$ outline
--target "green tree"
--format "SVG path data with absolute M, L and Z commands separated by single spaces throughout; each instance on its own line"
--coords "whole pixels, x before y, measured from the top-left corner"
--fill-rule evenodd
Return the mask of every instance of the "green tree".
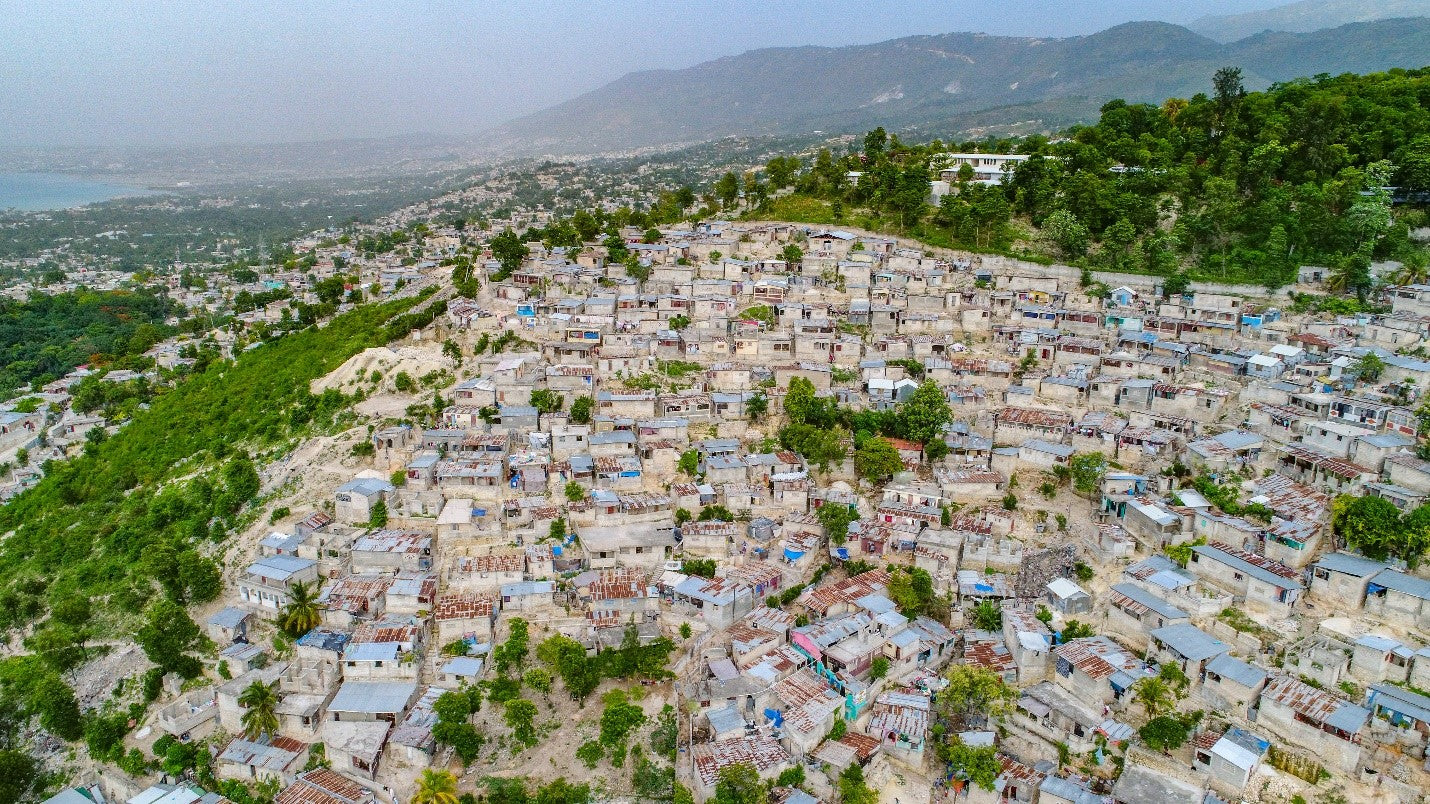
M 575 753 L 576 757 L 582 761 L 588 769 L 594 769 L 596 766 L 605 755 L 605 750 L 599 741 L 595 740 L 591 740 L 584 743 L 578 747 Z
M 740 193 L 741 187 L 740 178 L 733 172 L 727 170 L 715 184 L 714 191 L 724 207 L 729 208 L 734 204 Z
M 855 470 L 866 480 L 873 483 L 886 478 L 903 469 L 903 464 L 898 452 L 889 440 L 877 437 L 866 440 L 855 452 L 853 459 Z
M 1403 537 L 1410 534 L 1402 526 L 1400 512 L 1391 502 L 1381 497 L 1367 496 L 1351 498 L 1343 496 L 1333 500 L 1332 513 L 1333 528 L 1349 545 L 1372 559 L 1383 560 L 1402 551 Z
M 380 529 L 386 527 L 389 518 L 388 509 L 385 500 L 379 499 L 370 509 L 370 515 L 368 523 L 368 527 L 374 529 Z
M 784 769 L 775 780 L 775 787 L 799 787 L 806 783 L 806 774 L 803 764 Z
M 837 503 L 825 503 L 816 510 L 816 517 L 825 529 L 826 534 L 835 545 L 842 545 L 847 539 L 849 525 L 858 519 L 857 511 L 852 511 L 849 506 Z
M 87 629 L 81 627 L 77 628 L 58 621 L 51 621 L 37 631 L 25 640 L 25 645 L 32 651 L 43 659 L 45 663 L 59 673 L 67 673 L 79 666 L 88 658 L 85 646 L 88 636 Z
M 1357 379 L 1369 383 L 1374 383 L 1380 378 L 1386 367 L 1385 363 L 1375 352 L 1367 351 L 1356 363 L 1353 372 Z
M 529 655 L 529 625 L 525 619 L 515 618 L 510 621 L 508 638 L 493 651 L 493 662 L 500 674 L 505 676 L 507 669 L 523 667 Z
M 614 754 L 618 749 L 623 752 L 626 743 L 631 733 L 645 722 L 646 718 L 641 707 L 630 703 L 627 695 L 619 690 L 615 690 L 605 696 L 605 703 L 600 722 L 600 743 Z
M 1164 715 L 1153 718 L 1139 728 L 1138 733 L 1147 747 L 1164 753 L 1168 753 L 1184 744 L 1188 736 L 1189 728 L 1181 719 Z
M 588 804 L 591 798 L 591 791 L 589 785 L 583 784 L 574 785 L 568 782 L 562 776 L 541 787 L 537 791 L 533 804 Z
M 872 161 L 876 161 L 883 156 L 888 145 L 889 138 L 884 128 L 880 126 L 866 133 L 864 140 L 864 152 Z
M 461 347 L 456 341 L 449 338 L 443 341 L 442 352 L 444 356 L 452 360 L 456 365 L 460 366 L 463 359 L 463 355 Z
M 579 424 L 590 424 L 594 405 L 594 399 L 588 395 L 583 395 L 578 397 L 573 401 L 570 412 L 570 419 L 572 423 Z
M 1069 259 L 1077 259 L 1086 255 L 1091 237 L 1087 227 L 1071 212 L 1065 209 L 1060 209 L 1048 216 L 1043 223 L 1043 230 L 1059 249 L 1063 257 Z
M 718 770 L 714 799 L 715 804 L 767 804 L 767 793 L 758 771 L 752 764 L 737 761 Z
M 886 657 L 878 656 L 872 661 L 870 672 L 870 677 L 871 681 L 876 681 L 886 677 L 890 668 L 890 662 Z
M 926 570 L 916 567 L 910 567 L 898 572 L 891 571 L 888 586 L 888 595 L 897 605 L 901 613 L 910 618 L 923 614 L 929 614 L 937 600 L 931 576 Z
M 534 720 L 538 711 L 535 705 L 529 700 L 517 698 L 506 702 L 503 717 L 507 726 L 512 729 L 513 738 L 518 742 L 528 747 L 536 745 L 539 741 L 534 724 Z
M 921 444 L 925 444 L 941 436 L 943 427 L 952 421 L 951 409 L 941 388 L 932 380 L 926 379 L 898 409 L 898 414 L 903 430 L 909 438 Z
M 202 638 L 200 630 L 182 606 L 169 599 L 160 599 L 150 605 L 144 622 L 136 634 L 136 640 L 150 660 L 167 671 L 173 671 L 186 678 L 194 678 L 202 670 L 199 661 L 188 653 L 200 645 Z
M 490 245 L 493 257 L 499 261 L 501 269 L 498 279 L 506 279 L 519 268 L 530 252 L 526 244 L 509 228 L 491 240 Z
M 967 745 L 955 736 L 947 747 L 947 762 L 955 775 L 986 791 L 993 791 L 997 779 L 1002 773 L 1002 766 L 995 746 L 987 746 L 975 747 Z
M 797 245 L 792 243 L 786 245 L 781 252 L 781 256 L 782 260 L 792 267 L 797 266 L 802 263 L 804 255 L 803 250 Z
M 0 749 L 0 801 L 15 802 L 38 799 L 38 791 L 34 788 L 43 778 L 38 764 L 34 759 L 21 751 L 8 748 Z
M 1070 619 L 1065 624 L 1063 629 L 1060 633 L 1060 638 L 1062 642 L 1094 636 L 1094 631 L 1090 626 L 1075 619 Z
M 792 423 L 799 424 L 804 423 L 811 409 L 815 404 L 816 390 L 811 382 L 805 377 L 792 377 L 783 402 L 783 408 L 786 415 Z
M 841 804 L 876 804 L 878 796 L 865 782 L 861 765 L 857 762 L 852 762 L 840 774 L 838 780 L 838 787 Z
M 727 507 L 717 504 L 713 504 L 704 507 L 696 519 L 701 522 L 710 521 L 714 521 L 731 522 L 735 520 L 735 516 Z
M 277 733 L 280 724 L 276 710 L 279 702 L 276 681 L 266 684 L 255 679 L 239 696 L 238 703 L 244 710 L 241 719 L 244 736 L 250 740 L 257 740 Z
M 771 185 L 776 188 L 783 188 L 789 186 L 793 181 L 796 174 L 800 168 L 800 158 L 793 156 L 778 156 L 771 159 L 766 163 L 765 172 L 769 177 Z
M 29 709 L 38 716 L 41 727 L 60 738 L 73 741 L 79 738 L 84 732 L 84 724 L 76 697 L 70 687 L 56 676 L 45 674 L 35 681 L 29 697 Z
M 564 404 L 564 400 L 560 394 L 551 389 L 534 389 L 530 395 L 529 404 L 536 408 L 540 414 L 552 414 L 560 411 Z
M 846 432 L 838 428 L 828 428 L 807 424 L 790 424 L 779 432 L 779 439 L 782 445 L 803 457 L 811 464 L 821 471 L 828 471 L 831 465 L 844 459 L 847 454 L 847 448 L 845 444 Z
M 690 477 L 695 477 L 698 473 L 699 459 L 699 455 L 696 450 L 693 449 L 683 452 L 678 460 L 677 468 L 680 472 Z
M 758 422 L 762 420 L 768 411 L 768 398 L 763 392 L 757 392 L 746 400 L 745 409 L 746 415 L 754 422 Z
M 216 599 L 222 591 L 222 574 L 216 562 L 201 555 L 196 550 L 188 549 L 179 552 L 176 557 L 179 583 L 185 591 L 184 599 L 193 603 L 205 603 Z
M 577 481 L 571 480 L 566 483 L 564 489 L 564 495 L 569 502 L 576 503 L 582 501 L 586 496 L 586 492 L 583 486 Z
M 717 567 L 717 562 L 713 559 L 684 559 L 681 564 L 681 572 L 688 575 L 694 575 L 705 578 L 714 578 Z
M 1085 495 L 1095 495 L 1101 490 L 1101 482 L 1107 471 L 1107 459 L 1102 453 L 1080 453 L 1072 456 L 1069 461 L 1073 486 L 1078 493 Z
M 999 674 L 989 669 L 973 665 L 952 665 L 945 674 L 948 684 L 939 697 L 939 707 L 945 717 L 959 727 L 979 727 L 991 720 L 996 721 L 1008 713 L 1016 700 L 1018 693 L 1009 686 Z

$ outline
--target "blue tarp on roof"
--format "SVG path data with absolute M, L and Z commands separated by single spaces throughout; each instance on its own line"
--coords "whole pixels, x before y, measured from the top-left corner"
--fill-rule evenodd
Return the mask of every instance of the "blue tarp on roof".
M 804 552 L 792 550 L 788 548 L 784 548 L 784 557 L 789 561 L 796 561 L 804 556 Z
M 764 712 L 765 717 L 772 722 L 775 728 L 782 728 L 783 720 L 782 714 L 778 710 L 766 708 Z
M 847 548 L 841 547 L 836 548 L 836 553 L 837 557 L 843 560 L 849 559 L 849 553 Z

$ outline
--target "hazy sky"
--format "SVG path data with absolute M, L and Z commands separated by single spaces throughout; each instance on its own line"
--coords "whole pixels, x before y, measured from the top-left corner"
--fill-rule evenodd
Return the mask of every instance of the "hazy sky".
M 1233 13 L 1279 5 L 1278 0 L 947 0 L 939 2 L 882 2 L 878 0 L 736 0 L 551 2 L 543 0 L 122 0 L 0 0 L 0 145 L 170 144 L 292 141 L 419 132 L 464 133 L 559 102 L 634 70 L 680 67 L 758 47 L 868 43 L 905 35 L 971 31 L 1023 35 L 1083 35 L 1128 20 L 1157 19 L 1182 23 L 1206 14 Z

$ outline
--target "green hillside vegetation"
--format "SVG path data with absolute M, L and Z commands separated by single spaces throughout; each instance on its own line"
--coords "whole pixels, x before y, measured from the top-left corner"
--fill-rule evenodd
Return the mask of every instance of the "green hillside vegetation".
M 159 695 L 161 674 L 169 670 L 191 678 L 201 670 L 195 653 L 205 641 L 184 606 L 215 599 L 221 591 L 219 564 L 212 558 L 230 533 L 250 521 L 261 485 L 255 462 L 288 449 L 300 437 L 342 426 L 352 400 L 333 389 L 313 396 L 308 385 L 366 347 L 384 344 L 428 323 L 445 308 L 440 302 L 418 313 L 408 312 L 418 298 L 364 307 L 250 350 L 234 361 L 217 360 L 158 397 L 112 438 L 91 440 L 80 457 L 48 465 L 44 481 L 0 509 L 0 635 L 8 639 L 34 625 L 24 643 L 31 653 L 0 660 L 0 738 L 33 719 L 49 733 L 70 740 L 84 737 L 94 758 L 118 762 L 127 723 Z M 96 645 L 132 635 L 158 667 L 139 680 L 120 680 L 113 701 L 82 717 L 63 676 L 96 654 Z M 38 769 L 0 751 L 0 762 L 13 760 L 28 786 Z
M 108 363 L 127 356 L 140 355 L 173 332 L 163 322 L 180 309 L 164 295 L 147 290 L 101 292 L 84 290 L 52 295 L 36 294 L 25 300 L 0 299 L 0 392 L 6 396 L 31 383 L 41 384 L 57 379 L 83 363 Z
M 0 531 L 6 534 L 0 553 L 0 634 L 24 627 L 53 609 L 56 615 L 39 626 L 38 635 L 57 627 L 61 604 L 92 600 L 97 622 L 81 617 L 84 630 L 99 635 L 124 633 L 159 593 L 181 604 L 212 599 L 219 591 L 214 563 L 204 555 L 204 546 L 219 543 L 239 523 L 260 489 L 252 452 L 283 450 L 294 438 L 334 426 L 351 400 L 332 390 L 317 397 L 307 391 L 309 381 L 326 373 L 363 348 L 382 343 L 430 320 L 440 304 L 418 316 L 399 316 L 412 301 L 363 307 L 337 318 L 323 329 L 309 328 L 245 353 L 236 361 L 216 361 L 156 399 L 112 439 L 90 441 L 82 456 L 49 465 L 43 482 L 0 509 Z M 53 654 L 65 646 L 45 642 Z
M 774 198 L 789 168 L 781 162 L 744 178 L 746 215 L 862 226 L 916 237 L 930 244 L 1065 262 L 1090 268 L 1278 287 L 1293 282 L 1299 264 L 1329 265 L 1334 289 L 1363 293 L 1371 284 L 1368 268 L 1372 260 L 1399 259 L 1409 266 L 1400 281 L 1424 279 L 1426 253 L 1409 240 L 1409 229 L 1426 224 L 1424 205 L 1392 206 L 1386 184 L 1410 193 L 1430 191 L 1430 69 L 1316 78 L 1277 85 L 1265 92 L 1245 93 L 1237 70 L 1218 71 L 1212 93 L 1150 105 L 1113 101 L 1103 106 L 1098 123 L 1070 129 L 1064 137 L 960 143 L 908 144 L 878 129 L 865 136 L 861 149 L 839 158 L 824 149 L 784 182 L 795 194 Z M 1033 154 L 1001 188 L 963 182 L 935 208 L 927 203 L 926 188 L 938 154 L 951 149 Z M 850 170 L 864 173 L 855 183 L 845 179 Z

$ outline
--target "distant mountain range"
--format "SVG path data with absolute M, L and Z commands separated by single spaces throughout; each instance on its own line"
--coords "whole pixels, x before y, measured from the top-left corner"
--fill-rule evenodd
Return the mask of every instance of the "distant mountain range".
M 1223 43 L 1234 42 L 1265 31 L 1292 32 L 1311 32 L 1355 22 L 1364 22 L 1386 19 L 1430 16 L 1430 0 L 1303 0 L 1266 10 L 1232 15 L 1205 16 L 1186 26 L 1194 32 Z
M 836 48 L 798 47 L 756 50 L 683 69 L 637 72 L 551 108 L 507 123 L 490 132 L 485 144 L 517 153 L 571 153 L 619 150 L 702 141 L 728 136 L 799 136 L 862 132 L 876 125 L 946 137 L 975 135 L 984 131 L 1052 131 L 1095 116 L 1098 106 L 1112 98 L 1151 102 L 1210 91 L 1211 75 L 1222 66 L 1240 66 L 1248 89 L 1319 73 L 1365 72 L 1430 65 L 1430 19 L 1416 18 L 1355 23 L 1311 32 L 1260 33 L 1225 45 L 1182 26 L 1158 22 L 1126 23 L 1092 35 L 1066 38 L 1024 38 L 965 33 L 907 37 L 869 45 Z M 1415 0 L 1379 0 L 1412 5 Z

